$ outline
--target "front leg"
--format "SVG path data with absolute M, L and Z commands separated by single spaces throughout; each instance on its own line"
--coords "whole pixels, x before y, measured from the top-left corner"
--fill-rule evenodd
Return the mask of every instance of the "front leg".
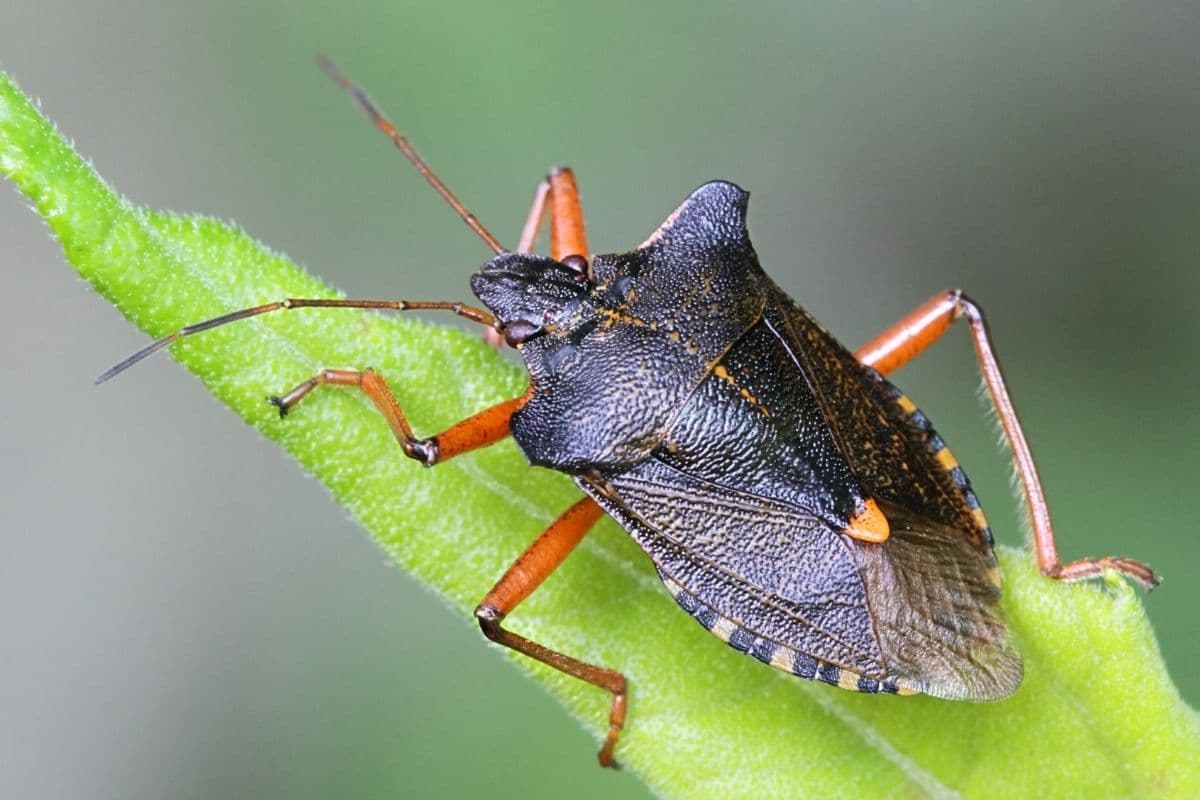
M 455 424 L 433 437 L 417 439 L 398 401 L 382 376 L 372 370 L 325 369 L 281 396 L 270 396 L 267 400 L 278 408 L 281 418 L 319 385 L 336 385 L 358 387 L 369 397 L 387 421 L 405 455 L 427 466 L 432 466 L 466 452 L 496 443 L 509 435 L 509 422 L 513 414 L 527 402 L 531 393 L 499 403 Z

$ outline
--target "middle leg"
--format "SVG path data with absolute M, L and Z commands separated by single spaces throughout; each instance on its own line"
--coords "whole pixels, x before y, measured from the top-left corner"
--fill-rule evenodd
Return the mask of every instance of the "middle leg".
M 270 396 L 267 400 L 278 408 L 281 418 L 319 385 L 336 385 L 356 387 L 369 397 L 387 421 L 405 455 L 427 466 L 432 466 L 469 451 L 494 444 L 509 435 L 509 422 L 513 414 L 523 406 L 532 395 L 532 387 L 524 395 L 487 408 L 432 437 L 422 439 L 416 437 L 398 401 L 383 377 L 373 370 L 324 369 L 282 396 Z

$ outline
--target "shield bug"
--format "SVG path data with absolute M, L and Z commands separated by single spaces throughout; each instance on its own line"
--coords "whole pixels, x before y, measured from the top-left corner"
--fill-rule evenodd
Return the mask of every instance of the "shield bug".
M 588 249 L 576 181 L 568 169 L 555 169 L 539 184 L 517 248 L 509 252 L 475 219 L 364 94 L 327 61 L 323 67 L 495 254 L 471 279 L 471 288 L 487 310 L 447 301 L 288 299 L 245 309 L 190 326 L 148 346 L 99 377 L 100 383 L 183 336 L 275 310 L 318 307 L 449 311 L 485 327 L 518 351 L 530 375 L 529 390 L 426 439 L 416 436 L 384 376 L 368 370 L 325 369 L 271 401 L 284 416 L 321 384 L 358 387 L 379 407 L 407 456 L 429 467 L 511 435 L 532 464 L 570 474 L 585 495 L 542 532 L 484 597 L 475 613 L 485 637 L 612 693 L 610 726 L 598 759 L 609 767 L 626 717 L 627 683 L 620 671 L 580 661 L 509 631 L 503 621 L 567 556 L 605 512 L 614 518 L 649 555 L 667 590 L 682 608 L 729 646 L 785 672 L 856 691 L 989 701 L 1011 694 L 1023 675 L 1000 611 L 1001 579 L 986 518 L 962 468 L 922 412 L 886 378 L 961 320 L 966 322 L 1030 511 L 1035 552 L 1042 573 L 1056 579 L 1084 579 L 1111 568 L 1152 588 L 1156 574 L 1135 560 L 1106 557 L 1063 564 L 1058 557 L 1044 495 L 979 307 L 959 290 L 939 293 L 858 351 L 849 351 L 777 287 L 760 267 L 746 230 L 747 193 L 729 182 L 709 182 L 692 193 L 645 242 L 629 252 L 597 256 Z M 549 217 L 550 257 L 532 253 L 541 223 Z

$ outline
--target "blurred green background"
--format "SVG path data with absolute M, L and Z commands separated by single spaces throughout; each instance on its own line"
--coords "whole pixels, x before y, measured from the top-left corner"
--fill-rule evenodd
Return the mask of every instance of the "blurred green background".
M 467 203 L 503 241 L 513 244 L 535 182 L 551 164 L 570 163 L 580 176 L 593 247 L 607 252 L 635 245 L 698 183 L 721 176 L 752 190 L 751 232 L 767 271 L 847 343 L 857 345 L 941 287 L 964 286 L 984 305 L 1043 472 L 1065 557 L 1113 553 L 1146 559 L 1167 577 L 1147 601 L 1171 673 L 1193 705 L 1200 699 L 1200 540 L 1192 507 L 1197 473 L 1197 263 L 1200 258 L 1200 12 L 1194 3 L 807 5 L 783 3 L 536 4 L 76 3 L 12 2 L 0 13 L 0 67 L 9 70 L 108 180 L 139 203 L 228 217 L 357 297 L 467 298 L 466 277 L 488 254 L 311 63 L 325 51 L 365 85 Z M 0 193 L 5 291 L 0 294 L 0 350 L 8 379 L 0 405 L 0 795 L 8 797 L 646 797 L 636 778 L 595 768 L 592 740 L 552 702 L 484 646 L 475 628 L 392 568 L 314 482 L 225 411 L 166 357 L 97 390 L 91 378 L 145 340 L 76 279 L 26 203 L 9 189 Z M 1002 543 L 1023 541 L 1005 463 L 980 402 L 968 337 L 958 333 L 898 376 L 966 463 Z

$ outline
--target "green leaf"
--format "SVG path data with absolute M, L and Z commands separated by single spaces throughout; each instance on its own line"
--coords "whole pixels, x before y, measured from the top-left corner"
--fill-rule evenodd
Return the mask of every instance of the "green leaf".
M 514 629 L 573 655 L 623 671 L 631 681 L 630 719 L 617 755 L 663 797 L 928 796 L 1200 797 L 1200 721 L 1170 683 L 1136 591 L 1120 580 L 1067 585 L 1040 578 L 1027 552 L 1002 550 L 1006 609 L 1027 666 L 1025 683 L 1012 699 L 990 704 L 860 695 L 790 678 L 730 650 L 678 611 L 638 549 L 608 520 L 513 617 Z M 578 496 L 567 477 L 527 467 L 511 441 L 427 471 L 402 456 L 383 421 L 363 397 L 348 391 L 318 391 L 284 421 L 262 399 L 330 364 L 371 364 L 388 377 L 418 431 L 430 432 L 524 389 L 524 376 L 473 336 L 417 321 L 343 311 L 308 310 L 267 315 L 177 343 L 172 353 L 230 408 L 289 452 L 326 485 L 395 562 L 443 594 L 463 616 L 532 537 Z M 211 219 L 158 213 L 127 202 L 103 182 L 4 75 L 0 75 L 0 169 L 33 201 L 77 270 L 139 327 L 156 338 L 199 319 L 286 296 L 334 296 L 335 292 L 235 228 Z M 514 658 L 599 736 L 607 716 L 606 694 L 518 656 Z

